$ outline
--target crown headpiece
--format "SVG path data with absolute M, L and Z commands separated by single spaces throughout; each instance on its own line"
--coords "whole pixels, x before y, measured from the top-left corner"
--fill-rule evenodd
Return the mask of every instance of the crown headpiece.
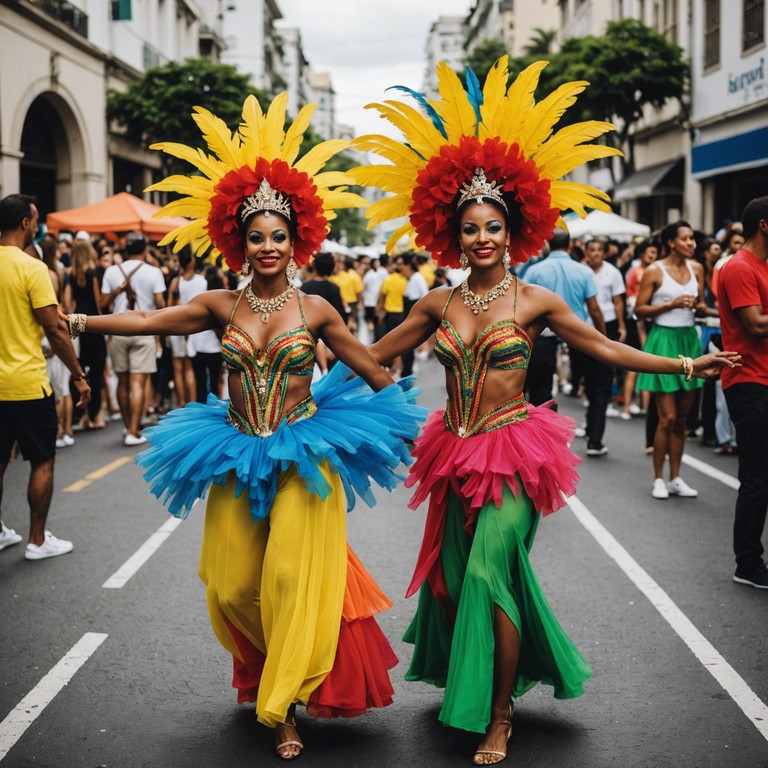
M 462 207 L 464 203 L 473 198 L 477 204 L 483 204 L 485 198 L 489 198 L 497 203 L 508 213 L 508 207 L 502 196 L 503 190 L 496 182 L 488 180 L 482 167 L 477 167 L 471 180 L 463 185 L 460 190 L 460 195 L 456 207 L 458 209 Z
M 272 188 L 265 177 L 256 192 L 245 199 L 244 203 L 240 212 L 240 217 L 243 222 L 252 214 L 263 211 L 265 216 L 268 217 L 270 211 L 277 212 L 290 222 L 292 212 L 290 202 L 286 196 Z
M 244 100 L 241 124 L 233 131 L 220 119 L 202 107 L 195 107 L 192 117 L 201 130 L 209 152 L 176 143 L 161 143 L 150 146 L 190 163 L 200 172 L 191 176 L 174 175 L 149 187 L 147 191 L 174 192 L 181 196 L 163 207 L 155 216 L 179 215 L 191 218 L 190 222 L 172 231 L 161 240 L 161 245 L 174 243 L 174 253 L 189 244 L 196 256 L 203 256 L 212 246 L 214 256 L 221 252 L 231 270 L 239 272 L 244 262 L 244 247 L 238 219 L 259 211 L 279 213 L 291 222 L 294 230 L 294 261 L 302 267 L 320 247 L 328 232 L 328 222 L 335 217 L 335 209 L 367 206 L 367 201 L 346 189 L 353 181 L 346 173 L 322 170 L 329 159 L 350 144 L 344 140 L 322 141 L 300 157 L 302 142 L 316 104 L 303 106 L 289 127 L 285 128 L 288 94 L 280 93 L 264 114 L 254 94 Z
M 592 186 L 563 180 L 566 175 L 585 162 L 621 154 L 617 148 L 589 142 L 615 128 L 610 123 L 598 121 L 575 123 L 554 132 L 555 125 L 589 83 L 582 81 L 565 83 L 537 103 L 534 97 L 540 74 L 548 62 L 534 62 L 509 83 L 508 57 L 504 56 L 491 68 L 482 87 L 470 67 L 466 69 L 466 87 L 448 63 L 440 62 L 437 67 L 439 99 L 432 100 L 404 86 L 394 86 L 414 98 L 422 111 L 396 99 L 370 105 L 404 134 L 401 140 L 376 134 L 359 137 L 352 146 L 361 151 L 371 151 L 386 159 L 386 163 L 358 167 L 349 172 L 360 185 L 372 185 L 392 194 L 372 204 L 368 210 L 369 228 L 402 217 L 407 219 L 391 233 L 387 246 L 390 253 L 401 236 L 428 250 L 440 265 L 458 267 L 461 250 L 455 230 L 456 202 L 491 200 L 507 210 L 502 193 L 517 203 L 522 224 L 511 234 L 509 250 L 512 262 L 521 263 L 540 251 L 553 232 L 562 210 L 571 209 L 584 218 L 589 207 L 609 212 L 608 195 Z

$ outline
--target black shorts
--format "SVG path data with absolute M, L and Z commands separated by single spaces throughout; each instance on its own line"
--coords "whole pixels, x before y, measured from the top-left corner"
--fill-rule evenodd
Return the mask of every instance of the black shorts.
M 14 442 L 18 442 L 23 458 L 31 462 L 39 462 L 54 458 L 56 450 L 56 438 L 58 427 L 58 419 L 53 394 L 39 399 L 18 401 L 0 401 L 0 463 L 4 464 L 8 463 Z
M 376 306 L 365 306 L 365 318 L 366 322 L 371 323 L 377 323 L 376 310 Z

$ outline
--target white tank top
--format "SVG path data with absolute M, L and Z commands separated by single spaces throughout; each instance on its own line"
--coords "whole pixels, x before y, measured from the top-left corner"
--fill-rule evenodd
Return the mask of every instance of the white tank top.
M 663 279 L 661 286 L 654 293 L 650 302 L 651 307 L 662 305 L 684 294 L 698 295 L 698 281 L 688 261 L 685 262 L 688 269 L 690 278 L 686 284 L 682 285 L 673 279 L 661 262 L 656 262 L 662 271 Z M 655 317 L 654 322 L 659 325 L 667 327 L 689 327 L 694 325 L 694 311 L 689 308 L 673 308 Z

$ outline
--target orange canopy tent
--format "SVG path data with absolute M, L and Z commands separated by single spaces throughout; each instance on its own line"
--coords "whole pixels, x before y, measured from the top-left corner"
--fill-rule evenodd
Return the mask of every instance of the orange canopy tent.
M 167 217 L 156 219 L 151 218 L 161 207 L 125 192 L 121 192 L 102 201 L 81 207 L 48 214 L 46 218 L 46 228 L 56 236 L 63 230 L 75 232 L 81 230 L 91 233 L 96 232 L 120 232 L 137 231 L 142 232 L 148 239 L 159 240 L 166 234 L 177 227 L 187 224 L 189 220 L 182 217 Z

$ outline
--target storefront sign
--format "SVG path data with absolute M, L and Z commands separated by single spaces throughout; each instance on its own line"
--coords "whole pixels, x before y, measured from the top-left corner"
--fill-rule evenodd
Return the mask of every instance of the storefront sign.
M 768 97 L 768 81 L 766 80 L 765 65 L 765 58 L 761 56 L 759 65 L 745 72 L 737 74 L 729 74 L 728 79 L 728 92 L 729 96 L 736 95 L 740 95 L 745 103 L 747 103 Z

